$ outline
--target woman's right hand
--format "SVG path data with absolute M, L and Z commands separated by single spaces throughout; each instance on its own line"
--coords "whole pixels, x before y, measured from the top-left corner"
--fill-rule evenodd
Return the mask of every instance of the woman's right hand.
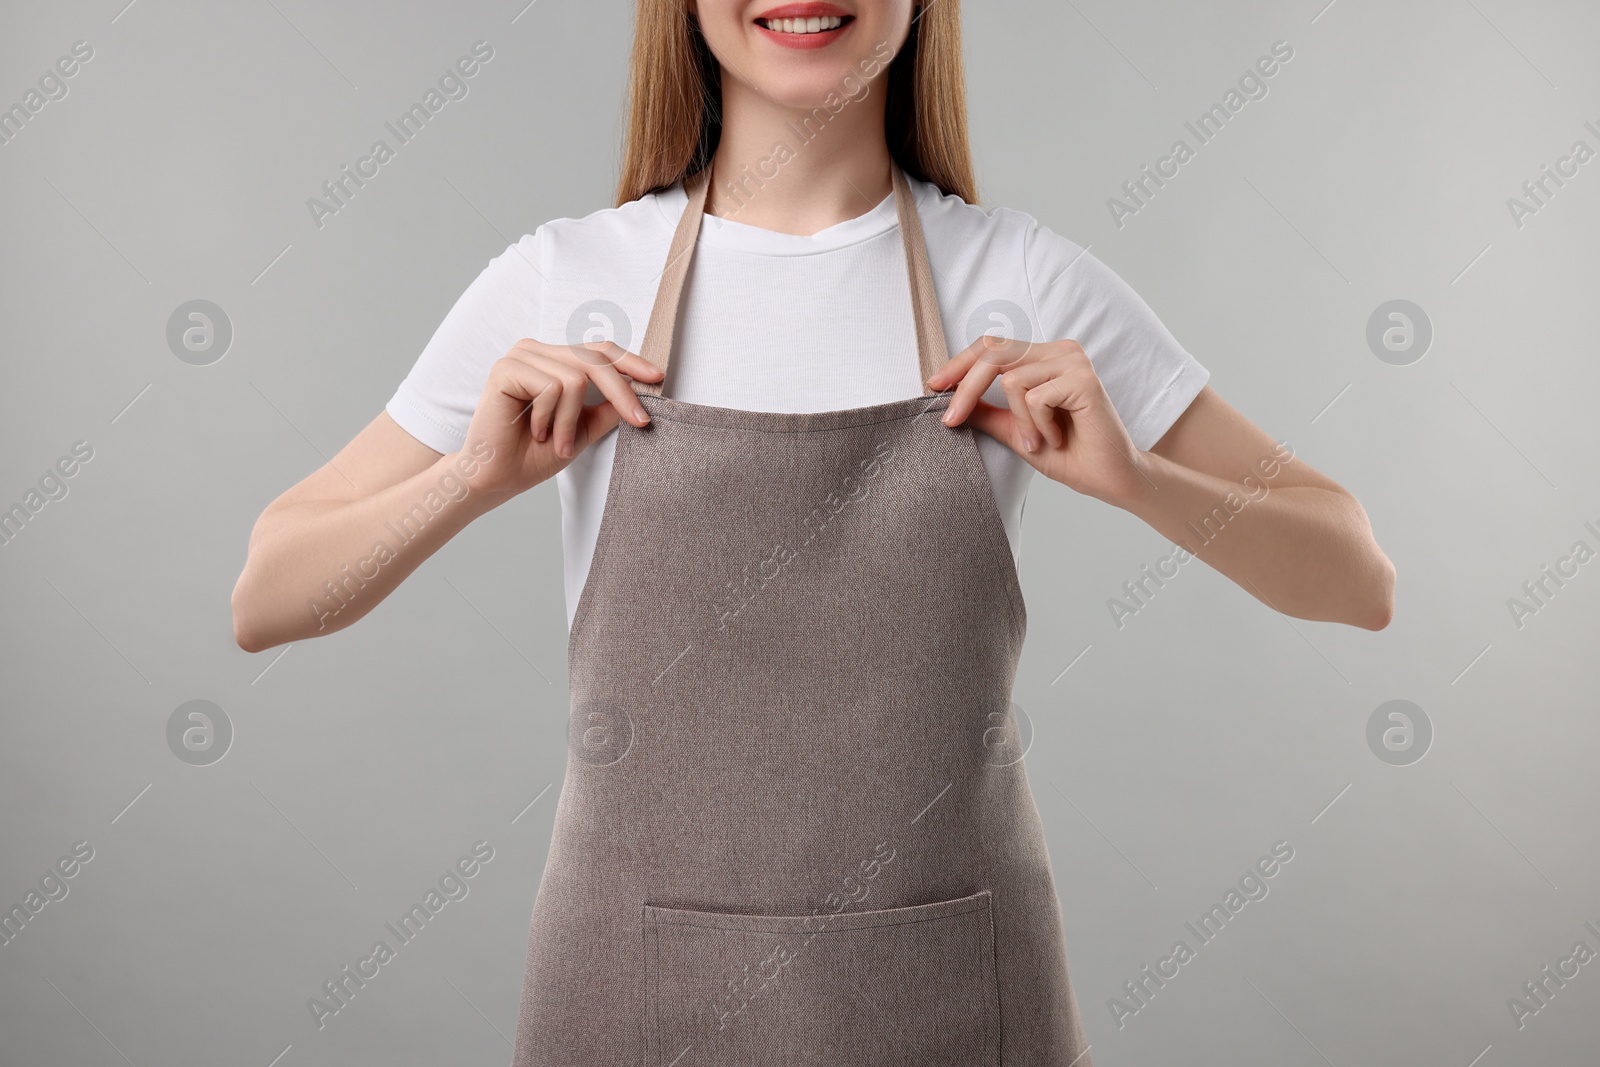
M 575 345 L 548 344 L 524 338 L 491 367 L 484 389 L 468 429 L 462 453 L 469 456 L 487 456 L 467 481 L 471 489 L 494 493 L 519 493 L 549 478 L 568 465 L 577 454 L 615 427 L 622 417 L 640 428 L 650 422 L 628 378 L 653 383 L 661 381 L 662 370 L 608 340 Z M 593 405 L 584 404 L 589 383 L 593 382 L 605 399 Z

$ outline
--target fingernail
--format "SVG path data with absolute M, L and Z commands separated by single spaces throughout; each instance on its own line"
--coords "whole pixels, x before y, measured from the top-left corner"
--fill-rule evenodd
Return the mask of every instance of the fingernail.
M 640 406 L 636 406 L 634 409 L 634 416 L 636 420 L 643 421 L 648 421 L 648 416 L 644 409 Z
M 1037 447 L 1034 439 L 1030 436 L 1024 436 L 1023 441 L 1024 447 L 1026 451 L 1031 453 L 1035 451 Z
M 941 416 L 941 421 L 947 425 L 953 425 L 953 413 L 947 409 L 943 416 Z

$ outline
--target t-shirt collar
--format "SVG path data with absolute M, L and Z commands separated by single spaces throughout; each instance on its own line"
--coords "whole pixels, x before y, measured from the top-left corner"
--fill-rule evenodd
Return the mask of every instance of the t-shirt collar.
M 805 255 L 827 252 L 866 240 L 892 230 L 899 221 L 893 191 L 868 212 L 809 235 L 786 234 L 707 213 L 702 222 L 698 240 L 700 244 L 767 255 Z M 687 203 L 687 195 L 681 182 L 654 194 L 658 209 L 669 228 L 675 227 Z M 908 175 L 908 180 L 915 194 L 915 180 Z

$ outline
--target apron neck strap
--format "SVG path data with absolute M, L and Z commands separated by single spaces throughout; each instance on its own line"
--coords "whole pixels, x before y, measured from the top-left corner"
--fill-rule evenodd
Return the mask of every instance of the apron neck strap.
M 667 371 L 682 290 L 696 246 L 709 185 L 710 165 L 685 180 L 684 187 L 688 200 L 673 237 L 639 355 L 654 366 Z M 907 261 L 913 314 L 916 328 L 920 369 L 924 383 L 949 360 L 933 277 L 914 196 L 901 166 L 891 161 L 894 197 Z M 661 383 L 633 382 L 634 391 L 660 395 Z M 934 392 L 923 384 L 924 396 Z

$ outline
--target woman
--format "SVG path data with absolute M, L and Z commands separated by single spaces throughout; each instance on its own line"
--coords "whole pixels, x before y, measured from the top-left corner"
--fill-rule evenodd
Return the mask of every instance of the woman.
M 1067 971 L 1059 909 L 1038 814 L 1020 761 L 996 758 L 1027 618 L 1015 568 L 1023 496 L 1033 471 L 1131 513 L 1183 544 L 1191 521 L 1227 523 L 1197 554 L 1278 612 L 1381 630 L 1391 614 L 1393 574 L 1355 498 L 1284 450 L 1214 393 L 1207 374 L 1109 268 L 1018 210 L 977 208 L 966 142 L 957 0 L 855 0 L 777 5 L 771 0 L 639 0 L 628 144 L 616 207 L 548 223 L 495 258 L 457 303 L 387 407 L 339 456 L 266 509 L 234 596 L 236 640 L 251 651 L 349 626 L 471 519 L 553 476 L 564 508 L 571 701 L 568 765 L 532 920 L 515 1064 L 1091 1064 Z

